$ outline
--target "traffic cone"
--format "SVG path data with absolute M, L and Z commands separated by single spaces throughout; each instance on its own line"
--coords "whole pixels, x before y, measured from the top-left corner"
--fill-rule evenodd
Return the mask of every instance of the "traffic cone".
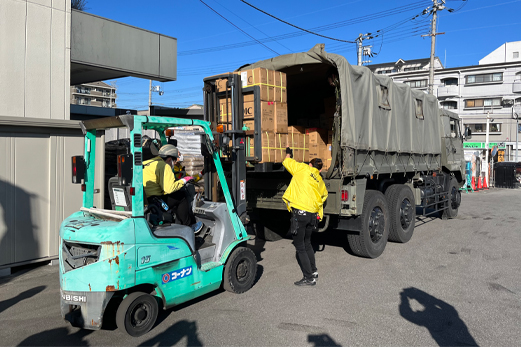
M 477 178 L 478 184 L 477 189 L 480 190 L 482 189 L 482 185 L 481 182 L 482 178 L 480 177 Z
M 483 189 L 487 190 L 489 189 L 487 185 L 486 178 L 485 176 L 483 179 Z
M 472 176 L 471 185 L 473 190 L 476 191 L 475 178 L 476 177 Z

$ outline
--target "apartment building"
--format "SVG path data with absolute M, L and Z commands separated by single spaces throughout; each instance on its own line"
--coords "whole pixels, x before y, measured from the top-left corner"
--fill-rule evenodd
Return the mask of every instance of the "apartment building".
M 117 107 L 116 100 L 117 97 L 116 92 L 116 88 L 104 82 L 98 81 L 100 82 L 95 82 L 70 86 L 70 93 L 71 96 L 70 101 L 71 105 L 83 105 L 99 107 L 115 108 Z
M 473 132 L 473 138 L 463 143 L 467 154 L 478 154 L 484 159 L 485 150 L 487 115 L 489 119 L 489 147 L 498 146 L 500 155 L 500 160 L 511 161 L 515 160 L 516 138 L 517 134 L 521 143 L 521 129 L 514 118 L 515 112 L 521 105 L 521 41 L 505 43 L 479 61 L 478 65 L 449 68 L 444 68 L 437 57 L 435 60 L 434 93 L 438 98 L 441 107 L 451 110 L 460 116 L 464 125 L 470 127 Z M 401 59 L 394 63 L 367 66 L 376 74 L 387 74 L 396 82 L 403 82 L 413 87 L 427 92 L 429 75 L 429 58 L 406 61 Z M 521 161 L 521 152 L 517 161 Z

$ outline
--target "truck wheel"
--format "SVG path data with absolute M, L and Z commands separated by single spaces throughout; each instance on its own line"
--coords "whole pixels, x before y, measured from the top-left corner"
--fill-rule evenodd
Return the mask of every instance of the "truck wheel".
M 382 254 L 387 243 L 389 232 L 389 210 L 385 197 L 380 191 L 368 190 L 365 194 L 363 207 L 363 211 L 361 217 L 361 229 L 360 234 L 348 235 L 348 241 L 352 251 L 357 255 L 370 258 L 376 258 Z
M 232 251 L 225 265 L 223 277 L 223 288 L 228 291 L 238 294 L 244 293 L 251 288 L 255 279 L 257 268 L 256 257 L 253 251 L 246 247 L 238 247 Z
M 409 241 L 412 237 L 415 225 L 416 209 L 414 196 L 412 190 L 406 185 L 397 184 L 392 186 L 386 191 L 385 196 L 389 205 L 390 217 L 390 223 L 389 240 L 394 242 L 405 243 Z
M 127 332 L 130 336 L 137 337 L 144 335 L 152 328 L 156 321 L 158 314 L 158 304 L 155 297 L 142 292 L 135 292 L 128 295 L 121 303 L 116 314 L 116 323 L 118 328 Z
M 458 210 L 461 203 L 461 193 L 459 190 L 457 182 L 455 178 L 451 177 L 449 184 L 448 197 L 449 199 L 448 204 L 448 208 L 443 211 L 442 217 L 455 218 L 458 214 Z

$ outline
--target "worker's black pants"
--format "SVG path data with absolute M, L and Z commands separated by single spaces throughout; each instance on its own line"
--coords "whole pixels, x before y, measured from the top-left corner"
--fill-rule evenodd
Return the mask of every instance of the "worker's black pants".
M 298 263 L 305 278 L 312 279 L 312 273 L 317 271 L 314 252 L 311 243 L 311 235 L 316 225 L 317 214 L 296 209 L 292 209 L 291 216 L 291 228 L 293 239 L 293 243 L 296 249 Z
M 187 198 L 187 195 L 184 188 L 177 191 L 160 197 L 168 206 L 170 210 L 174 210 L 177 218 L 181 224 L 188 226 L 192 226 L 196 221 L 192 210 Z

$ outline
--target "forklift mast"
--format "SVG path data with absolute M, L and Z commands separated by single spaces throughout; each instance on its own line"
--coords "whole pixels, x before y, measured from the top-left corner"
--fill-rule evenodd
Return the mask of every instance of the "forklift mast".
M 245 225 L 248 221 L 246 210 L 246 150 L 249 149 L 246 137 L 246 131 L 242 128 L 243 120 L 243 92 L 248 90 L 241 89 L 241 76 L 238 74 L 229 73 L 210 77 L 204 79 L 204 120 L 209 121 L 214 136 L 218 141 L 220 148 L 224 148 L 224 153 L 227 157 L 227 161 L 231 161 L 231 172 L 225 172 L 225 175 L 231 176 L 232 198 L 236 213 Z M 216 201 L 217 183 L 217 178 L 213 171 L 205 173 L 205 199 L 212 201 Z M 219 111 L 219 97 L 224 97 L 228 100 L 231 100 L 231 110 L 226 109 L 226 122 L 221 128 L 222 132 L 218 132 L 217 124 L 220 116 Z M 226 79 L 226 90 L 222 92 L 217 92 L 216 87 L 216 81 L 220 79 Z M 211 159 L 205 157 L 205 167 L 212 167 Z M 224 107 L 228 108 L 228 102 L 226 102 Z M 231 146 L 227 145 L 231 142 Z

